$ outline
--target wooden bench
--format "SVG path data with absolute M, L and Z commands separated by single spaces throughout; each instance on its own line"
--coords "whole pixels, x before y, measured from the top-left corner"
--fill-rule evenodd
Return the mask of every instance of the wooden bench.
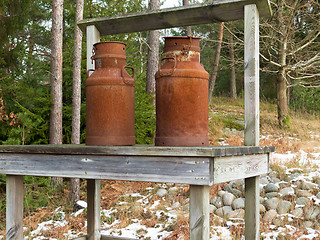
M 230 147 L 170 147 L 136 146 L 115 147 L 109 146 L 104 147 L 67 145 L 31 145 L 29 146 L 0 146 L 0 174 L 7 174 L 7 193 L 6 224 L 7 239 L 23 240 L 23 175 L 70 178 L 74 177 L 87 179 L 87 197 L 88 207 L 87 211 L 88 223 L 88 239 L 113 239 L 100 235 L 100 179 L 132 181 L 160 182 L 190 184 L 190 239 L 209 239 L 209 189 L 211 185 L 238 179 L 249 179 L 269 172 L 269 153 L 273 151 L 273 147 L 244 146 Z M 252 189 L 256 190 L 256 186 L 246 185 L 246 203 L 252 194 Z M 251 224 L 252 219 L 248 219 L 245 224 Z M 249 209 L 254 209 L 255 205 L 251 205 Z

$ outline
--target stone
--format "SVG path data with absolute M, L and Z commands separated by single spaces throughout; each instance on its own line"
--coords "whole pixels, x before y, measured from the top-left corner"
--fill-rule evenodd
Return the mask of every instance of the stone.
M 277 208 L 278 215 L 279 214 L 284 214 L 289 212 L 292 204 L 291 203 L 290 201 L 283 200 L 281 201 L 280 202 Z
M 303 222 L 301 227 L 304 228 L 312 228 L 313 224 L 313 222 L 311 221 L 307 221 Z
M 231 193 L 237 197 L 241 197 L 243 194 L 243 192 L 239 190 L 234 188 Z
M 301 205 L 306 205 L 309 201 L 309 199 L 305 197 L 300 197 L 296 199 L 296 204 Z
M 320 192 L 315 196 L 318 196 L 316 197 L 320 199 Z
M 270 199 L 269 199 L 265 201 L 265 206 L 268 211 L 272 209 L 277 209 L 278 206 L 280 202 L 280 199 L 279 199 L 275 197 Z
M 320 212 L 320 208 L 315 206 L 310 206 L 312 207 L 308 207 L 304 209 L 304 218 L 307 220 L 312 220 L 316 219 Z
M 169 187 L 168 194 L 171 195 L 176 195 L 179 190 L 177 187 L 171 187 L 170 189 Z
M 260 214 L 262 214 L 266 212 L 266 209 L 264 205 L 262 204 L 260 204 L 260 209 L 259 210 Z
M 245 199 L 243 198 L 239 198 L 235 199 L 232 203 L 232 207 L 234 210 L 239 209 L 244 209 L 245 207 Z
M 217 208 L 221 208 L 222 206 L 222 200 L 220 196 L 215 196 L 211 199 L 210 203 L 212 204 Z
M 268 183 L 264 188 L 265 188 L 265 192 L 267 193 L 274 192 L 278 192 L 278 186 L 276 186 L 276 185 L 272 183 Z
M 273 183 L 279 183 L 280 181 L 280 179 L 276 177 L 271 179 Z
M 282 225 L 283 224 L 283 220 L 282 220 L 278 218 L 273 218 L 272 220 L 272 224 L 278 227 Z
M 269 199 L 272 198 L 277 197 L 278 196 L 278 192 L 268 192 L 270 193 L 266 193 L 265 196 L 265 197 Z
M 180 207 L 182 205 L 178 202 L 176 202 L 172 205 L 172 209 L 176 209 Z
M 295 173 L 293 173 L 289 175 L 290 179 L 293 180 L 301 176 L 302 174 L 297 172 Z
M 260 184 L 261 184 L 265 185 L 269 183 L 269 181 L 267 177 L 261 177 L 260 180 Z
M 219 191 L 218 192 L 218 196 L 222 197 L 222 196 L 226 191 L 221 190 Z
M 294 188 L 292 187 L 288 187 L 284 188 L 279 191 L 280 195 L 281 196 L 283 197 L 289 195 L 293 195 L 293 196 L 295 195 Z
M 185 204 L 187 205 L 183 205 L 183 211 L 185 212 L 189 212 L 189 207 L 190 209 L 189 204 Z
M 216 210 L 217 209 L 215 205 L 211 204 L 209 206 L 209 211 L 210 213 L 214 213 Z
M 232 211 L 233 211 L 231 206 L 223 206 L 225 207 L 218 208 L 215 212 L 215 214 L 221 217 L 225 217 Z
M 243 209 L 237 209 L 232 211 L 227 214 L 227 218 L 241 218 L 243 219 L 245 214 L 245 210 Z
M 288 183 L 286 182 L 281 182 L 279 183 L 278 184 L 280 189 L 286 188 L 288 185 Z
M 302 217 L 304 213 L 303 214 L 303 209 L 301 208 L 296 208 L 292 210 L 291 213 L 293 215 L 298 218 L 301 218 Z
M 233 184 L 229 183 L 226 185 L 225 186 L 223 190 L 228 192 L 232 193 L 232 188 L 233 190 L 232 185 Z
M 300 197 L 307 197 L 307 198 L 312 196 L 314 195 L 310 192 L 306 190 L 299 190 L 301 189 L 297 190 L 297 196 Z
M 274 171 L 270 171 L 272 172 L 268 172 L 270 173 L 268 174 L 270 178 L 278 177 L 278 172 Z
M 259 196 L 259 200 L 260 204 L 263 204 L 265 200 L 263 197 Z
M 237 189 L 241 189 L 242 187 L 245 183 L 244 179 L 237 179 L 239 180 L 235 180 L 230 183 L 232 183 L 232 187 Z
M 159 189 L 156 194 L 159 198 L 160 198 L 164 197 L 168 192 L 166 189 Z
M 223 205 L 226 206 L 231 206 L 233 201 L 234 201 L 235 197 L 232 193 L 226 192 L 227 193 L 223 194 L 222 199 Z
M 305 190 L 310 190 L 308 191 L 315 189 L 315 185 L 313 183 L 307 182 L 302 182 L 299 186 L 300 189 Z
M 264 220 L 271 222 L 277 215 L 277 213 L 275 209 L 271 209 L 265 213 L 263 217 Z

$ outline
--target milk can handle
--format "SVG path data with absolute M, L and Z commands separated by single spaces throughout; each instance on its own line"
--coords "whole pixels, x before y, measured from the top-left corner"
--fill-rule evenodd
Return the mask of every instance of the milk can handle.
M 93 69 L 89 69 L 87 72 L 87 78 L 89 78 L 89 72 L 92 71 L 96 71 Z
M 159 64 L 159 75 L 162 76 L 168 76 L 172 75 L 176 67 L 176 58 L 174 57 L 164 57 L 160 59 Z M 171 72 L 168 73 L 170 74 L 163 74 L 161 71 L 161 65 L 163 60 L 164 60 L 166 59 L 173 59 L 174 61 L 174 65 L 172 69 L 171 68 Z
M 129 66 L 126 66 L 122 67 L 121 73 L 124 83 L 128 85 L 132 85 L 134 86 L 135 71 L 133 67 Z M 127 79 L 123 76 L 125 75 L 123 74 L 126 68 L 131 69 L 132 71 L 132 79 Z

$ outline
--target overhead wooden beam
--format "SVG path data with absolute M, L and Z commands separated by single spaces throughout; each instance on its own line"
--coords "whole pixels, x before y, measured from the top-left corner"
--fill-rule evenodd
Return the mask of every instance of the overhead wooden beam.
M 85 19 L 78 22 L 78 25 L 83 32 L 86 32 L 86 27 L 93 25 L 97 28 L 101 35 L 108 35 L 125 33 L 147 31 L 152 30 L 194 25 L 205 24 L 215 22 L 224 22 L 238 20 L 244 18 L 244 6 L 250 4 L 256 4 L 259 10 L 260 16 L 271 17 L 271 10 L 269 0 L 216 0 L 216 1 L 193 5 L 149 11 L 118 16 Z

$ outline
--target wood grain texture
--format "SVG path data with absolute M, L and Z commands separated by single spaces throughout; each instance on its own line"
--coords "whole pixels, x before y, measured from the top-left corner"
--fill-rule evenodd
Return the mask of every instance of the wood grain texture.
M 100 197 L 101 184 L 100 180 L 90 179 L 88 180 L 87 181 L 87 201 L 88 205 L 87 210 L 87 221 L 88 225 L 87 230 L 87 239 L 90 240 L 100 240 L 101 238 L 101 233 L 100 228 L 101 224 L 100 209 L 100 205 L 101 195 Z
M 244 62 L 245 66 L 244 71 L 244 87 L 245 109 L 245 145 L 250 146 L 259 146 L 259 13 L 255 5 L 246 5 L 245 8 L 246 12 L 244 24 L 245 24 L 244 35 Z
M 190 204 L 189 202 L 190 209 L 189 211 L 190 215 L 190 240 L 208 240 L 209 238 L 210 227 L 209 220 L 210 210 L 209 212 L 210 188 L 207 186 L 200 186 L 190 185 Z
M 260 197 L 259 186 L 260 178 L 261 177 L 257 176 L 256 177 L 246 178 L 245 181 L 245 239 L 254 240 L 259 240 L 260 238 L 260 216 L 259 212 L 260 208 Z
M 180 183 L 200 185 L 210 185 L 212 182 L 212 172 L 210 172 L 210 164 L 211 158 L 177 157 L 153 157 L 131 156 L 98 156 L 76 155 L 59 155 L 37 154 L 13 154 L 0 154 L 0 174 L 7 174 L 45 176 L 72 177 L 80 178 L 137 181 L 164 182 Z
M 120 16 L 85 19 L 78 22 L 78 25 L 84 32 L 87 26 L 94 25 L 99 31 L 101 35 L 107 35 L 125 33 L 145 31 L 168 28 L 183 26 L 187 26 L 203 24 L 215 22 L 224 22 L 243 19 L 244 15 L 244 7 L 245 5 L 257 3 L 262 17 L 263 16 L 271 17 L 271 10 L 269 0 L 218 0 L 206 3 L 163 9 L 143 12 L 124 15 Z
M 255 4 L 245 6 L 244 11 L 245 9 L 244 29 L 245 33 L 244 40 L 245 50 L 244 48 L 245 60 L 245 70 L 244 74 L 245 78 L 245 145 L 250 146 L 259 146 L 259 11 Z M 259 200 L 259 176 L 250 177 L 245 179 L 245 196 L 246 200 L 245 205 L 245 239 L 256 240 L 260 239 L 260 220 L 259 211 L 260 207 Z
M 6 175 L 6 239 L 11 240 L 23 240 L 23 176 Z
M 224 157 L 219 157 L 215 158 L 214 162 L 213 171 L 213 184 L 225 182 L 238 179 L 242 179 L 250 177 L 268 173 L 269 171 L 269 163 L 267 154 L 263 154 L 259 155 L 242 156 Z
M 74 145 L 69 145 L 0 145 L 0 153 L 21 153 L 40 154 L 67 155 L 85 155 L 118 156 L 163 156 L 186 157 L 215 157 L 260 154 L 268 153 L 274 151 L 274 147 L 264 146 L 220 146 L 198 147 L 163 147 L 148 145 L 124 146 L 96 146 Z

